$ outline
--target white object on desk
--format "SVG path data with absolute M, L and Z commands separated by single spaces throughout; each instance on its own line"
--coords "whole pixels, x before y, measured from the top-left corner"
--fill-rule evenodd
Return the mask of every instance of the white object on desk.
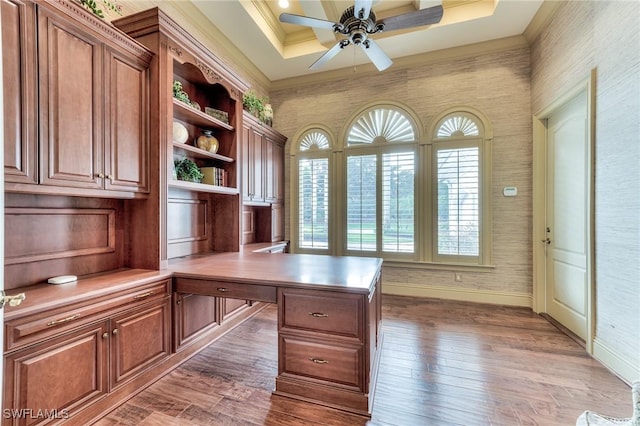
M 50 278 L 48 279 L 48 283 L 57 285 L 77 281 L 77 276 L 75 275 L 62 275 L 64 276 L 59 276 Z

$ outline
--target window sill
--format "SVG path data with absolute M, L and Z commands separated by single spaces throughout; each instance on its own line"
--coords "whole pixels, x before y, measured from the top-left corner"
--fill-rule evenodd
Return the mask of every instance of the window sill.
M 453 263 L 440 263 L 397 260 L 384 260 L 383 267 L 406 268 L 432 270 L 461 271 L 484 272 L 490 272 L 495 269 L 495 265 L 484 265 Z

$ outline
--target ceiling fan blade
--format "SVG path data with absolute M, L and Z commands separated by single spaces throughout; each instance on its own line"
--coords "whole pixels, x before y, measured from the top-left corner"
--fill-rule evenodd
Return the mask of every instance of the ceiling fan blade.
M 279 17 L 280 22 L 317 28 L 333 30 L 335 26 L 339 24 L 328 21 L 322 19 L 314 18 L 292 14 L 282 13 Z
M 330 49 L 326 52 L 309 67 L 310 70 L 314 70 L 319 68 L 335 56 L 336 56 L 338 52 L 348 45 L 349 45 L 349 41 L 345 39 L 338 42 Z
M 367 39 L 364 43 L 360 44 L 361 47 L 369 58 L 379 71 L 383 71 L 392 65 L 392 61 L 372 39 Z
M 370 11 L 372 6 L 373 0 L 355 0 L 354 10 L 354 14 L 356 18 L 363 19 L 365 20 L 369 18 Z
M 440 5 L 416 11 L 387 18 L 377 23 L 385 25 L 383 31 L 390 31 L 434 24 L 441 21 L 443 14 L 443 7 Z

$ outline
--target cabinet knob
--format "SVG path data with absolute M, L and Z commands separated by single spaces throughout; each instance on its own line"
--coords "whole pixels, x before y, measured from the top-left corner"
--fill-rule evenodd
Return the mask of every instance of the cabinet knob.
M 102 173 L 98 173 L 97 176 L 102 179 L 106 178 L 104 177 L 106 176 Z
M 109 338 L 109 334 L 108 332 L 104 332 L 102 335 L 102 338 L 105 339 Z
M 118 330 L 117 328 L 113 330 L 112 333 L 113 335 L 117 335 L 118 334 Z
M 106 176 L 109 180 L 113 181 L 114 178 L 113 175 L 108 175 Z
M 182 303 L 182 299 L 178 299 L 176 302 L 177 305 L 180 305 Z

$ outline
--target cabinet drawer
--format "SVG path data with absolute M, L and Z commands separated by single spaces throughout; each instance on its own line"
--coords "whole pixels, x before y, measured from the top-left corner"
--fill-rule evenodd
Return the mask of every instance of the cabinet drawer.
M 9 351 L 61 333 L 102 318 L 103 312 L 114 309 L 134 307 L 147 301 L 167 297 L 169 288 L 169 280 L 163 280 L 131 290 L 114 294 L 97 301 L 93 301 L 89 304 L 78 304 L 45 312 L 6 323 L 6 342 L 5 351 Z
M 185 278 L 175 278 L 175 291 L 183 293 L 191 293 L 212 296 L 258 301 L 262 301 L 272 303 L 276 303 L 276 288 L 272 286 L 235 283 L 212 280 L 204 280 Z
M 363 296 L 354 294 L 290 289 L 281 289 L 279 293 L 279 330 L 320 332 L 329 334 L 356 338 L 363 342 Z
M 298 376 L 303 376 L 356 387 L 362 391 L 364 381 L 362 372 L 363 358 L 362 346 L 356 345 L 339 346 L 318 341 L 313 342 L 285 336 L 280 336 L 280 374 L 290 374 Z

